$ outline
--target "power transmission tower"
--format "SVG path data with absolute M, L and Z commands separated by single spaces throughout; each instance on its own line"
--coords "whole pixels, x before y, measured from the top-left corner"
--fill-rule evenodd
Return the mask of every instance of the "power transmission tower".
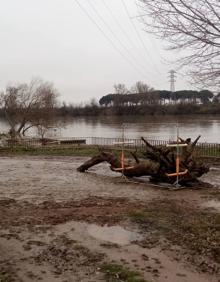
M 173 70 L 172 70 L 168 73 L 170 74 L 169 78 L 170 76 L 170 90 L 171 92 L 175 92 L 175 85 L 176 79 L 175 81 L 176 77 L 176 74 L 175 76 L 176 72 Z

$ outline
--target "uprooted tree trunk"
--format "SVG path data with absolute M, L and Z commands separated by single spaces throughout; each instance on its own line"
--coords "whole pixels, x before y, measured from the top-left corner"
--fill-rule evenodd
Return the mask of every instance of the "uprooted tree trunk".
M 84 172 L 89 169 L 89 168 L 102 162 L 108 162 L 110 165 L 110 169 L 116 172 L 122 172 L 126 177 L 131 177 L 150 176 L 152 181 L 159 182 L 175 183 L 177 177 L 168 175 L 176 172 L 176 147 L 153 146 L 143 138 L 142 139 L 146 146 L 146 150 L 143 154 L 143 159 L 138 158 L 135 152 L 130 152 L 135 161 L 132 165 L 130 164 L 125 164 L 124 168 L 122 168 L 121 162 L 113 153 L 107 152 L 101 152 L 99 155 L 95 156 L 80 166 L 77 170 L 81 172 Z M 195 181 L 204 174 L 208 172 L 209 168 L 202 163 L 196 160 L 193 154 L 197 143 L 200 137 L 200 136 L 193 142 L 191 142 L 191 139 L 184 140 L 180 138 L 180 143 L 185 143 L 188 145 L 181 150 L 183 150 L 180 162 L 180 171 L 184 171 L 187 173 L 183 175 L 179 175 L 179 183 L 185 185 Z

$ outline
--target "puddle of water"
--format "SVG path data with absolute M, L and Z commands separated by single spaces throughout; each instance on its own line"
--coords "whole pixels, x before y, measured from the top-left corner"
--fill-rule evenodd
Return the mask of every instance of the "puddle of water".
M 133 241 L 141 240 L 142 239 L 141 235 L 135 232 L 128 231 L 123 228 L 119 226 L 100 226 L 92 224 L 87 227 L 87 231 L 89 235 L 99 240 L 106 241 L 112 243 L 114 243 L 120 245 L 128 245 Z
M 219 170 L 220 172 L 220 167 L 211 167 L 209 172 L 201 177 L 201 180 L 208 183 L 212 184 L 214 187 L 219 188 L 220 188 L 219 186 L 220 180 L 220 175 Z
M 205 203 L 204 204 L 203 206 L 207 208 L 212 208 L 220 212 L 220 201 L 212 200 L 209 201 Z
M 210 171 L 220 171 L 220 167 L 212 167 L 211 166 Z
M 101 227 L 94 224 L 90 224 L 83 222 L 70 221 L 63 224 L 58 225 L 54 227 L 55 233 L 56 236 L 64 234 L 70 238 L 77 241 L 92 251 L 100 252 L 106 254 L 109 261 L 113 260 L 119 263 L 124 259 L 130 268 L 134 267 L 134 263 L 139 266 L 134 268 L 143 269 L 143 275 L 146 280 L 161 282 L 207 282 L 209 281 L 216 282 L 219 280 L 214 276 L 198 273 L 192 268 L 187 267 L 180 261 L 175 260 L 169 252 L 160 248 L 160 247 L 148 249 L 149 248 L 143 248 L 135 244 L 131 244 L 131 240 L 144 239 L 136 232 L 130 232 L 119 226 L 113 226 L 111 227 L 107 226 Z M 123 244 L 118 248 L 109 248 L 103 247 L 100 243 L 100 241 L 105 241 L 112 243 Z M 153 274 L 155 269 L 159 270 L 159 276 L 156 278 Z

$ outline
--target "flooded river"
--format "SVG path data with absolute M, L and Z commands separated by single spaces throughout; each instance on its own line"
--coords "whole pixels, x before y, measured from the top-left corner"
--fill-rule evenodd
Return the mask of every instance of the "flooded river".
M 177 123 L 178 123 L 180 134 L 183 138 L 188 137 L 196 138 L 198 135 L 202 135 L 201 142 L 219 143 L 220 137 L 220 115 L 189 115 L 187 116 L 131 116 L 115 117 L 111 116 L 101 117 L 93 117 L 75 118 L 63 120 L 59 120 L 57 128 L 51 130 L 50 135 L 60 137 L 112 137 L 116 138 L 122 136 L 122 126 L 124 123 L 125 129 L 125 137 L 130 138 L 139 138 L 143 136 L 150 139 L 171 140 L 176 139 L 177 129 Z M 0 119 L 0 129 L 4 132 L 8 130 L 8 126 L 6 122 Z M 28 134 L 37 134 L 32 131 Z
M 176 139 L 177 129 L 177 122 L 179 126 L 180 136 L 196 138 L 198 135 L 202 135 L 201 142 L 208 142 L 219 143 L 220 137 L 220 116 L 198 116 L 196 115 L 192 116 L 182 116 L 178 117 L 172 116 L 151 117 L 153 116 L 137 117 L 133 116 L 121 117 L 79 118 L 65 121 L 59 132 L 60 136 L 73 137 L 71 136 L 90 137 L 122 137 L 122 126 L 124 123 L 125 129 L 125 134 L 127 138 L 139 138 L 142 136 L 146 137 L 150 139 L 171 140 Z

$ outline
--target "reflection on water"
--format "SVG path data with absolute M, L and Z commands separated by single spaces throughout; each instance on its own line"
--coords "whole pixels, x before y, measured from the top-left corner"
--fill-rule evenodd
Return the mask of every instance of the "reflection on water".
M 149 116 L 139 117 L 135 116 L 113 117 L 103 117 L 97 118 L 91 117 L 68 120 L 64 122 L 65 127 L 61 131 L 63 136 L 69 137 L 73 136 L 90 137 L 121 137 L 122 133 L 122 124 L 125 124 L 125 133 L 127 138 L 139 138 L 142 136 L 152 139 L 171 140 L 176 139 L 177 123 L 179 124 L 180 135 L 184 138 L 190 137 L 195 138 L 199 135 L 202 135 L 201 142 L 214 142 L 219 143 L 220 135 L 220 116 L 202 116 L 181 116 L 177 117 L 173 116 Z
M 212 208 L 218 211 L 219 213 L 220 211 L 220 202 L 215 200 L 211 200 L 205 203 L 204 204 L 203 206 L 207 208 Z
M 117 138 L 122 136 L 122 124 L 125 124 L 125 134 L 127 138 L 139 138 L 143 136 L 150 139 L 173 140 L 176 139 L 177 123 L 179 124 L 180 134 L 183 138 L 191 137 L 195 139 L 198 135 L 202 135 L 201 142 L 213 142 L 220 143 L 220 115 L 216 116 L 206 115 L 189 115 L 187 116 L 125 116 L 119 117 L 109 116 L 101 117 L 69 118 L 65 120 L 59 120 L 59 128 L 55 133 L 63 137 L 113 137 Z M 1 131 L 8 131 L 8 126 L 6 122 L 0 119 L 0 127 Z M 29 134 L 34 134 L 34 132 L 30 130 Z
M 143 238 L 137 233 L 126 230 L 120 226 L 100 226 L 93 224 L 89 225 L 87 230 L 88 230 L 89 235 L 99 240 L 101 240 L 120 245 L 127 245 L 131 243 L 133 241 L 141 240 Z
M 211 167 L 209 172 L 208 174 L 204 174 L 201 178 L 202 181 L 207 182 L 211 184 L 215 187 L 218 187 L 219 189 L 220 177 L 220 167 Z

